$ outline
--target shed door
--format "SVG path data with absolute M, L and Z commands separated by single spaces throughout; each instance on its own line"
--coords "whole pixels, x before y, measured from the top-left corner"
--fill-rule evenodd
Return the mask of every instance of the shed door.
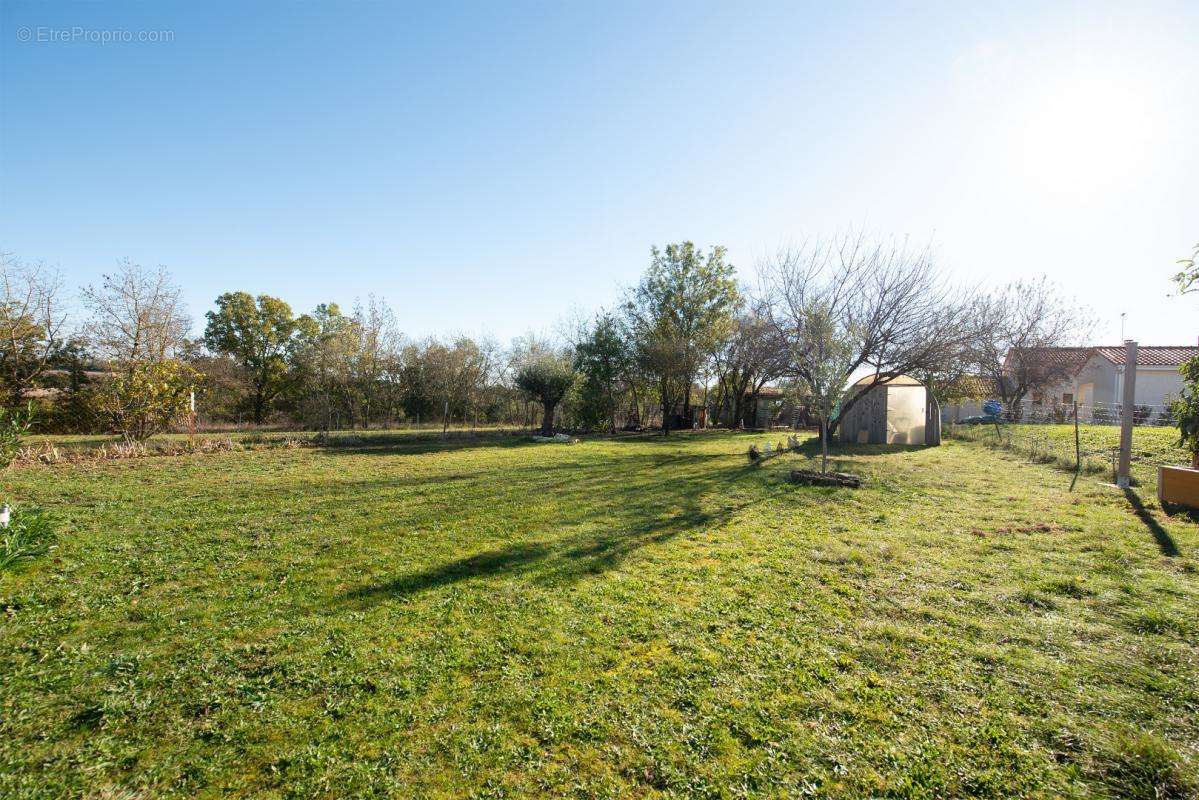
M 926 390 L 924 386 L 892 386 L 887 388 L 887 444 L 916 444 L 921 445 L 925 444 Z

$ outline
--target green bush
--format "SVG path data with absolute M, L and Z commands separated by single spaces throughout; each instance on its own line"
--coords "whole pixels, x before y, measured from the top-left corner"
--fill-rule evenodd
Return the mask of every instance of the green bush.
M 169 361 L 134 364 L 104 382 L 96 389 L 93 400 L 96 414 L 113 432 L 121 434 L 128 442 L 141 442 L 167 428 L 184 414 L 187 408 L 189 395 L 198 378 L 196 371 L 181 362 Z
M 25 410 L 13 410 L 0 408 L 0 468 L 6 468 L 10 466 L 22 447 L 24 437 L 29 431 L 32 425 L 34 417 L 33 404 L 29 403 Z
M 1192 456 L 1192 466 L 1199 468 L 1199 356 L 1184 362 L 1180 368 L 1185 384 L 1179 398 L 1171 406 L 1172 417 L 1176 419 L 1180 434 L 1179 446 L 1187 450 Z

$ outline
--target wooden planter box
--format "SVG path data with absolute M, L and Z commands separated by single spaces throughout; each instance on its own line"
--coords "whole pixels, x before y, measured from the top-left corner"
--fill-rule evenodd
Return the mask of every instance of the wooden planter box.
M 1186 506 L 1199 509 L 1199 470 L 1184 467 L 1168 466 L 1160 466 L 1158 477 L 1158 499 L 1161 504 L 1173 504 Z

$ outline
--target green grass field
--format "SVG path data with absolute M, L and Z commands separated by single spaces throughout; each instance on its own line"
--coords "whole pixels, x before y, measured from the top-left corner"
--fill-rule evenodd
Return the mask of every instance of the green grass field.
M 1186 516 L 1165 517 L 1147 494 L 1127 496 L 1085 475 L 1070 492 L 1071 475 L 1011 453 L 957 440 L 931 449 L 859 449 L 838 455 L 839 466 L 867 477 L 863 490 L 802 488 L 784 482 L 786 469 L 812 463 L 808 454 L 788 454 L 751 468 L 743 455 L 749 443 L 775 437 L 709 433 L 537 446 L 514 440 L 380 442 L 334 449 L 272 449 L 19 469 L 3 476 L 10 497 L 44 506 L 57 527 L 57 547 L 17 571 L 0 572 L 0 797 L 797 797 L 1193 797 L 1199 778 L 1199 527 Z

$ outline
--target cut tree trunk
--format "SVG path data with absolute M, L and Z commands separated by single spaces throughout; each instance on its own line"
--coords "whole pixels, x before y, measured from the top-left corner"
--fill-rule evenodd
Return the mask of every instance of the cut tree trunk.
M 543 419 L 540 433 L 544 436 L 553 436 L 553 419 L 555 404 L 547 403 L 543 403 Z

